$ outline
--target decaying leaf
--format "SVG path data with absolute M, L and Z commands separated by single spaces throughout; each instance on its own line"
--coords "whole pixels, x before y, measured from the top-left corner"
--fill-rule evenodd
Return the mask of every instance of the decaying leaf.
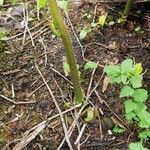
M 103 81 L 102 92 L 104 93 L 106 90 L 108 86 L 109 82 L 109 77 L 107 76 L 105 76 Z

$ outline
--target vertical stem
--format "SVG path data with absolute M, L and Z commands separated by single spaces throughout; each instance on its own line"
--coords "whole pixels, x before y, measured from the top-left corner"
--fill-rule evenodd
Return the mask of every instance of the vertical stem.
M 123 17 L 128 17 L 130 10 L 134 1 L 135 0 L 128 0 L 125 7 L 123 14 Z
M 61 39 L 62 39 L 64 45 L 67 58 L 68 63 L 70 68 L 70 74 L 73 85 L 75 97 L 75 101 L 79 103 L 80 103 L 84 102 L 84 98 L 83 93 L 81 88 L 80 79 L 78 73 L 76 59 L 75 57 L 73 48 L 71 39 L 68 31 L 66 26 L 60 13 L 58 8 L 56 0 L 48 0 L 48 6 L 51 12 L 52 17 L 54 21 L 55 26 L 57 27 L 61 35 Z

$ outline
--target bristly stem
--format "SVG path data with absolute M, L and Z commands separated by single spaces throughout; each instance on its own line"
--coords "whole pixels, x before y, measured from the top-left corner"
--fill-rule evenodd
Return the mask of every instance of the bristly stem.
M 123 17 L 126 17 L 124 18 L 128 17 L 130 10 L 134 1 L 135 0 L 128 0 L 125 7 L 123 14 Z
M 60 33 L 61 34 L 60 36 L 63 42 L 65 49 L 65 51 L 68 63 L 70 68 L 70 72 L 71 80 L 73 84 L 74 93 L 75 97 L 75 101 L 79 103 L 85 102 L 84 101 L 84 97 L 81 86 L 79 75 L 78 73 L 76 60 L 72 44 L 71 38 L 66 26 L 60 13 L 57 5 L 57 1 L 55 0 L 48 0 L 48 6 L 50 10 L 54 23 L 54 24 Z

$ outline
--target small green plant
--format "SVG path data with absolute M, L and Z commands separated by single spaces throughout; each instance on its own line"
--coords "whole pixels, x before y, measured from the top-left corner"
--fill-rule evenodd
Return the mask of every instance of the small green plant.
M 150 127 L 150 114 L 147 110 L 147 106 L 145 104 L 146 99 L 147 101 L 148 96 L 148 92 L 146 89 L 142 88 L 143 74 L 144 74 L 143 71 L 142 64 L 140 63 L 135 64 L 132 59 L 125 59 L 121 64 L 113 65 L 107 65 L 104 69 L 105 73 L 106 72 L 110 79 L 110 83 L 122 83 L 123 86 L 122 87 L 120 93 L 120 98 L 124 98 L 125 112 L 125 116 L 128 122 L 131 123 L 135 123 L 142 129 L 149 129 Z M 150 135 L 149 132 L 144 131 L 143 133 L 139 134 L 139 136 L 141 139 L 142 140 L 149 138 Z
M 133 143 L 130 143 L 129 146 L 129 150 L 149 150 L 146 148 L 144 148 L 142 142 L 137 142 Z
M 122 133 L 126 130 L 125 129 L 121 128 L 120 127 L 116 125 L 113 129 L 113 132 L 116 133 Z
M 0 28 L 0 41 L 2 41 L 6 40 L 7 36 L 7 32 L 4 28 Z

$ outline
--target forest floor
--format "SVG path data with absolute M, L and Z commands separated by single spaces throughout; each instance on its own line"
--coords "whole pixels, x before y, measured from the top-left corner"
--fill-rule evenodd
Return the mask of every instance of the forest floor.
M 14 5 L 8 4 L 4 5 L 0 11 L 0 27 L 4 27 L 9 33 L 6 41 L 0 43 L 0 124 L 0 150 L 13 149 L 13 147 L 26 147 L 27 150 L 42 150 L 40 149 L 54 150 L 58 147 L 64 137 L 63 127 L 56 107 L 47 86 L 43 81 L 45 81 L 51 89 L 56 100 L 65 118 L 67 128 L 69 128 L 73 121 L 77 119 L 70 141 L 74 148 L 80 147 L 83 150 L 108 150 L 117 149 L 126 150 L 129 143 L 133 141 L 138 141 L 137 131 L 135 126 L 128 124 L 124 116 L 124 109 L 123 100 L 119 99 L 120 85 L 107 85 L 106 76 L 103 71 L 105 64 L 116 64 L 127 58 L 131 58 L 138 63 L 142 63 L 143 67 L 146 72 L 144 75 L 144 88 L 150 90 L 150 33 L 150 11 L 147 3 L 139 3 L 134 6 L 126 23 L 123 25 L 116 23 L 109 25 L 109 22 L 118 18 L 119 14 L 124 8 L 124 3 L 119 3 L 115 4 L 109 3 L 84 3 L 79 7 L 72 3 L 68 13 L 71 23 L 63 12 L 64 19 L 69 28 L 72 39 L 77 61 L 80 67 L 83 91 L 88 95 L 90 92 L 89 100 L 89 104 L 96 107 L 99 115 L 94 121 L 85 124 L 81 117 L 76 118 L 78 112 L 82 106 L 73 104 L 72 100 L 73 94 L 70 78 L 66 76 L 63 69 L 63 65 L 66 61 L 63 44 L 60 39 L 53 35 L 49 27 L 48 14 L 45 10 L 40 11 L 38 15 L 34 2 L 30 1 L 25 6 L 19 3 Z M 109 18 L 103 28 L 99 27 L 95 27 L 80 43 L 76 39 L 75 35 L 79 36 L 80 31 L 94 20 L 96 21 L 100 15 L 105 12 Z M 85 71 L 82 66 L 88 61 L 98 62 L 98 66 L 95 71 Z M 125 132 L 117 134 L 112 131 L 115 125 L 124 128 Z M 85 129 L 77 146 L 74 144 L 79 134 L 83 125 L 85 125 Z M 69 149 L 65 141 L 61 149 L 65 150 Z M 150 98 L 146 101 L 150 112 Z M 150 149 L 150 142 L 148 139 L 146 147 Z M 51 120 L 46 123 L 47 118 L 56 117 Z M 65 107 L 69 102 L 72 106 Z M 72 31 L 71 25 L 75 29 Z M 21 141 L 25 140 L 23 145 Z

